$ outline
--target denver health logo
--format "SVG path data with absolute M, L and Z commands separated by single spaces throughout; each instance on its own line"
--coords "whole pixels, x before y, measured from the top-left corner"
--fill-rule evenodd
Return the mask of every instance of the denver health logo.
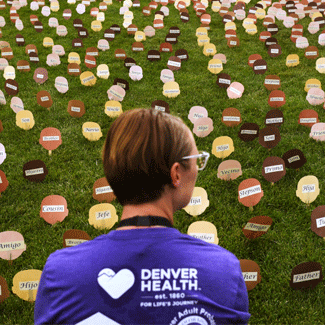
M 135 276 L 130 270 L 126 269 L 119 270 L 116 274 L 112 269 L 106 268 L 99 272 L 97 280 L 99 284 L 106 292 L 108 294 L 114 299 L 118 299 L 125 293 L 134 285 L 135 281 Z
M 196 268 L 160 269 L 141 269 L 141 292 L 174 291 L 186 291 L 184 290 L 196 291 L 200 290 L 198 287 L 198 272 Z M 106 268 L 99 272 L 97 280 L 100 286 L 114 299 L 118 299 L 134 285 L 135 281 L 135 276 L 129 269 L 123 269 L 115 273 L 112 269 Z

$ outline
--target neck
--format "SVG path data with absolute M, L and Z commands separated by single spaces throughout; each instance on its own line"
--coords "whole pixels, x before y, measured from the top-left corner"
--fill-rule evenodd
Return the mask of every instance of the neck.
M 153 202 L 145 203 L 138 205 L 125 205 L 122 212 L 121 221 L 136 216 L 157 216 L 165 218 L 169 220 L 173 225 L 173 210 L 171 204 L 167 204 L 165 200 L 161 199 Z M 117 230 L 131 229 L 142 228 L 149 228 L 147 227 L 128 226 L 126 227 L 117 228 Z M 157 227 L 162 227 L 160 226 L 154 226 Z

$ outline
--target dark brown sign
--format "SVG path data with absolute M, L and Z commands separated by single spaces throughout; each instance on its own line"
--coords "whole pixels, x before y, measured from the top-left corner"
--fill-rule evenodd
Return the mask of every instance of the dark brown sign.
M 284 177 L 286 173 L 285 164 L 284 160 L 279 157 L 273 156 L 271 157 L 267 157 L 264 161 L 262 167 L 262 176 L 269 182 L 274 183 L 278 181 Z
M 314 288 L 315 287 L 322 281 L 323 277 L 321 264 L 316 262 L 306 262 L 300 264 L 293 268 L 291 275 L 290 286 L 294 289 Z
M 78 36 L 81 38 L 87 38 L 89 35 L 88 31 L 85 27 L 82 27 L 78 28 Z
M 166 102 L 162 100 L 156 100 L 151 103 L 151 108 L 157 110 L 167 113 L 170 113 L 169 104 Z
M 121 32 L 121 27 L 119 25 L 115 24 L 114 24 L 109 28 L 115 32 L 115 34 L 120 34 Z
M 111 29 L 106 29 L 104 32 L 104 39 L 106 39 L 108 41 L 113 41 L 115 38 L 115 32 L 114 30 L 110 28 Z
M 117 85 L 121 87 L 126 91 L 130 90 L 129 89 L 129 84 L 127 80 L 119 78 L 115 78 L 117 79 L 114 79 L 113 85 Z
M 133 66 L 136 65 L 136 61 L 132 58 L 128 57 L 124 60 L 124 66 L 128 69 L 129 69 Z
M 231 78 L 228 74 L 224 73 L 220 73 L 217 78 L 217 80 L 216 82 L 219 87 L 224 88 L 228 88 L 230 86 L 231 82 Z
M 25 45 L 25 41 L 24 37 L 20 34 L 17 34 L 16 37 L 16 44 L 19 46 L 23 46 Z
M 264 147 L 269 149 L 274 147 L 280 142 L 281 138 L 281 136 L 279 130 L 276 126 L 271 125 L 266 127 L 259 132 L 259 143 Z
M 281 55 L 282 53 L 282 49 L 280 45 L 278 44 L 273 44 L 268 47 L 268 52 L 269 56 L 273 57 L 277 57 Z
M 180 59 L 182 60 L 180 61 L 187 61 L 189 57 L 188 54 L 187 50 L 183 49 L 178 49 L 177 51 L 176 49 L 175 56 L 178 57 Z
M 245 142 L 252 141 L 259 136 L 259 126 L 255 123 L 244 123 L 241 127 L 238 133 L 238 137 Z
M 37 63 L 39 62 L 39 58 L 37 53 L 33 52 L 30 52 L 29 55 L 30 62 Z
M 76 29 L 81 28 L 83 27 L 83 23 L 81 19 L 74 19 L 73 23 L 73 27 Z
M 307 161 L 302 151 L 298 149 L 292 149 L 284 153 L 282 157 L 285 162 L 287 168 L 289 168 L 298 169 L 304 165 Z
M 43 24 L 39 21 L 37 21 L 34 23 L 34 27 L 35 31 L 39 33 L 43 31 Z
M 48 173 L 48 171 L 44 162 L 40 160 L 34 160 L 28 162 L 24 164 L 23 169 L 23 177 L 28 180 L 34 182 L 39 182 L 43 181 Z
M 166 39 L 165 37 L 165 42 L 167 42 L 173 45 L 176 44 L 177 44 L 178 40 L 177 41 L 177 36 L 174 34 L 169 34 L 171 33 L 167 34 Z
M 253 65 L 253 70 L 255 74 L 264 74 L 266 72 L 267 68 L 267 62 L 263 59 L 259 59 L 255 61 Z
M 268 125 L 272 125 L 278 127 L 279 127 L 283 124 L 284 120 L 283 113 L 281 110 L 277 109 L 273 109 L 267 112 L 265 119 L 265 125 L 270 126 Z
M 83 47 L 83 43 L 82 39 L 78 38 L 74 39 L 73 38 L 72 45 L 74 48 L 79 48 Z
M 161 59 L 160 52 L 157 50 L 149 50 L 147 55 L 147 59 L 150 61 L 159 61 Z
M 19 90 L 19 86 L 17 81 L 11 79 L 7 79 L 5 82 L 4 88 L 8 95 L 14 96 L 18 94 Z

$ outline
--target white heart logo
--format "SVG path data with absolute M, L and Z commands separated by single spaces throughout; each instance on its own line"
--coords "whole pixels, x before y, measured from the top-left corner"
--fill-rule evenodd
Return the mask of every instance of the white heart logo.
M 112 270 L 108 268 L 99 271 L 97 280 L 100 286 L 114 299 L 118 299 L 127 291 L 132 287 L 135 281 L 134 275 L 131 271 L 127 269 L 123 269 L 116 273 Z

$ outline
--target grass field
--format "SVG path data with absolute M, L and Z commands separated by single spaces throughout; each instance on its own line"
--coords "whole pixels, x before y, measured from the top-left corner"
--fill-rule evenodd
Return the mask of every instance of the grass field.
M 33 113 L 36 125 L 28 132 L 16 126 L 15 114 L 10 107 L 11 96 L 6 94 L 4 88 L 5 78 L 0 78 L 0 88 L 5 94 L 7 103 L 0 106 L 0 118 L 4 129 L 0 134 L 0 142 L 5 146 L 7 157 L 0 167 L 10 184 L 0 197 L 0 231 L 17 231 L 24 235 L 27 250 L 11 264 L 0 258 L 0 275 L 6 279 L 11 290 L 13 276 L 21 270 L 36 269 L 42 270 L 49 254 L 62 247 L 62 237 L 65 231 L 71 229 L 84 230 L 93 238 L 108 231 L 96 229 L 88 223 L 88 210 L 97 203 L 92 197 L 92 188 L 95 181 L 104 176 L 101 160 L 101 151 L 106 134 L 113 120 L 104 113 L 108 90 L 116 77 L 128 80 L 130 88 L 121 104 L 124 111 L 138 107 L 149 108 L 154 100 L 165 100 L 169 104 L 171 113 L 180 116 L 192 130 L 192 124 L 187 116 L 191 106 L 204 106 L 214 123 L 214 131 L 204 138 L 195 137 L 198 149 L 211 152 L 214 139 L 220 136 L 228 136 L 233 139 L 235 150 L 227 159 L 239 160 L 244 174 L 234 181 L 226 182 L 217 178 L 217 169 L 222 160 L 212 155 L 205 170 L 198 175 L 197 186 L 206 188 L 210 204 L 204 213 L 197 217 L 191 217 L 183 210 L 176 213 L 175 226 L 184 234 L 192 222 L 198 220 L 210 221 L 217 227 L 220 245 L 234 253 L 240 259 L 252 259 L 260 265 L 262 282 L 249 293 L 251 318 L 249 324 L 323 324 L 325 319 L 324 303 L 325 295 L 323 281 L 313 290 L 294 291 L 289 285 L 292 268 L 303 262 L 314 261 L 325 267 L 324 240 L 311 231 L 310 215 L 315 208 L 324 204 L 325 154 L 324 143 L 309 138 L 310 129 L 298 124 L 299 113 L 305 109 L 313 109 L 318 112 L 320 121 L 325 121 L 323 105 L 311 106 L 306 99 L 305 82 L 313 77 L 324 83 L 324 76 L 315 69 L 315 60 L 304 58 L 304 49 L 298 49 L 290 39 L 291 31 L 276 19 L 280 31 L 275 36 L 282 48 L 282 54 L 276 58 L 270 57 L 264 44 L 259 39 L 259 33 L 266 30 L 261 20 L 257 21 L 257 35 L 247 35 L 240 21 L 235 21 L 240 47 L 228 48 L 221 16 L 208 7 L 207 13 L 211 14 L 211 28 L 208 34 L 217 51 L 226 55 L 227 61 L 222 72 L 229 74 L 233 80 L 242 83 L 245 89 L 241 99 L 229 99 L 225 90 L 216 84 L 217 76 L 207 70 L 210 58 L 203 54 L 203 48 L 197 45 L 196 30 L 201 24 L 192 7 L 188 7 L 190 19 L 188 23 L 181 22 L 178 11 L 169 3 L 170 14 L 164 20 L 164 28 L 156 31 L 156 35 L 144 41 L 144 52 L 132 52 L 131 48 L 134 38 L 122 27 L 123 17 L 118 13 L 122 3 L 114 1 L 106 12 L 102 31 L 93 32 L 90 26 L 94 18 L 89 15 L 90 9 L 99 5 L 99 1 L 91 3 L 82 16 L 75 11 L 76 5 L 60 1 L 60 10 L 50 14 L 67 27 L 68 35 L 61 38 L 48 24 L 49 17 L 43 17 L 40 9 L 33 13 L 28 6 L 17 10 L 25 28 L 19 32 L 9 18 L 9 6 L 0 12 L 7 24 L 1 28 L 2 40 L 10 43 L 15 57 L 8 63 L 16 68 L 18 60 L 29 60 L 24 47 L 15 45 L 15 34 L 22 34 L 27 44 L 37 45 L 40 63 L 30 63 L 31 71 L 27 73 L 16 70 L 16 80 L 19 85 L 19 95 L 25 108 Z M 268 104 L 269 91 L 262 85 L 267 74 L 281 77 L 281 90 L 286 94 L 286 103 L 281 109 L 284 115 L 284 124 L 280 127 L 281 141 L 275 148 L 268 150 L 261 146 L 258 141 L 244 142 L 237 137 L 240 126 L 229 128 L 222 123 L 222 110 L 233 106 L 240 111 L 243 122 L 257 123 L 261 129 L 265 127 L 265 115 L 271 108 Z M 95 87 L 82 86 L 79 78 L 67 75 L 68 53 L 79 52 L 82 71 L 90 70 L 83 64 L 86 47 L 94 46 L 112 24 L 119 24 L 123 29 L 110 44 L 110 50 L 98 53 L 97 64 L 107 64 L 111 73 L 107 80 L 98 78 Z M 285 152 L 294 148 L 301 149 L 308 161 L 299 171 L 288 169 L 284 178 L 272 186 L 261 174 L 263 161 L 270 156 L 282 157 Z M 11 292 L 11 296 L 0 305 L 0 324 L 32 324 L 34 304 L 22 300 Z M 166 66 L 168 59 L 178 49 L 187 49 L 189 58 L 174 75 L 180 87 L 180 95 L 175 98 L 164 98 L 160 73 Z M 47 195 L 61 195 L 68 201 L 69 216 L 62 222 L 52 226 L 39 217 L 41 202 Z M 258 178 L 265 195 L 252 211 L 238 202 L 238 185 L 247 178 Z M 308 206 L 295 196 L 298 180 L 307 175 L 314 175 L 319 179 L 320 193 L 317 199 Z M 270 216 L 274 224 L 264 236 L 251 241 L 245 238 L 241 230 L 250 218 L 260 215 Z M 160 62 L 147 61 L 147 52 L 152 49 L 158 50 L 171 26 L 178 26 L 181 32 L 172 54 L 162 52 Z M 43 160 L 50 172 L 42 183 L 31 183 L 23 177 L 23 164 L 34 159 Z M 59 128 L 63 143 L 50 155 L 38 142 L 41 131 L 47 127 Z M 132 81 L 122 61 L 114 59 L 114 51 L 121 48 L 142 67 L 144 78 L 140 81 Z M 46 35 L 66 49 L 59 66 L 51 67 L 46 64 L 46 58 L 52 49 L 43 47 L 43 39 Z M 82 124 L 88 121 L 99 123 L 104 136 L 98 141 L 90 142 L 82 134 Z M 89 37 L 83 40 L 84 48 L 72 49 L 72 40 L 78 36 L 73 24 L 75 18 L 81 18 L 89 32 Z M 154 11 L 146 18 L 140 11 L 150 1 L 141 1 L 141 8 L 130 8 L 134 15 L 133 23 L 141 30 L 153 23 Z M 268 68 L 265 75 L 256 75 L 247 63 L 249 55 L 258 53 L 266 60 Z M 72 118 L 67 111 L 68 102 L 73 99 L 82 100 L 87 110 L 82 118 Z M 306 30 L 311 19 L 307 17 L 300 21 L 310 45 L 318 46 L 320 58 L 325 56 L 324 48 L 317 43 L 319 32 L 313 35 Z M 47 90 L 52 96 L 53 104 L 49 111 L 37 104 L 36 94 L 41 90 Z M 53 87 L 56 76 L 64 76 L 69 82 L 69 91 L 62 95 Z M 47 68 L 49 79 L 40 86 L 32 79 L 36 67 Z M 29 19 L 30 14 L 36 14 L 45 27 L 41 33 L 36 33 Z M 288 54 L 299 54 L 300 64 L 289 69 L 285 63 Z M 62 16 L 65 8 L 72 9 L 72 18 L 66 21 Z M 118 203 L 113 202 L 120 217 L 122 208 Z M 246 13 L 256 3 L 252 2 L 246 5 Z

